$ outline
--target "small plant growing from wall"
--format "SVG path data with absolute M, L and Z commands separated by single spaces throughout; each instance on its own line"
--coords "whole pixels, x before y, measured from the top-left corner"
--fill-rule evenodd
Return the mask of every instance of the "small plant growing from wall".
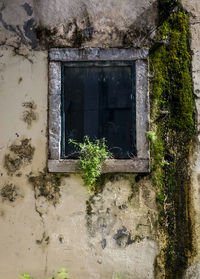
M 70 279 L 66 270 L 66 269 L 63 268 L 57 272 L 56 276 L 51 277 L 50 279 Z M 32 277 L 28 274 L 21 274 L 20 277 L 24 279 L 35 279 Z
M 20 277 L 24 279 L 35 279 L 32 277 L 28 274 L 24 274 L 26 273 L 20 275 Z
M 71 143 L 76 147 L 78 148 L 79 156 L 78 168 L 80 172 L 82 178 L 84 182 L 84 185 L 88 187 L 88 192 L 90 193 L 94 191 L 95 189 L 95 183 L 97 179 L 101 174 L 101 163 L 107 159 L 111 159 L 112 158 L 112 154 L 108 151 L 108 147 L 107 147 L 105 138 L 102 139 L 98 139 L 92 142 L 87 135 L 84 137 L 84 141 L 83 143 L 79 143 L 72 139 L 69 139 L 69 143 Z
M 70 279 L 66 270 L 66 269 L 63 268 L 57 272 L 56 276 L 51 277 L 50 279 Z M 35 279 L 32 277 L 28 274 L 21 274 L 20 277 L 24 279 Z M 116 277 L 113 278 L 116 279 L 120 279 L 122 278 Z

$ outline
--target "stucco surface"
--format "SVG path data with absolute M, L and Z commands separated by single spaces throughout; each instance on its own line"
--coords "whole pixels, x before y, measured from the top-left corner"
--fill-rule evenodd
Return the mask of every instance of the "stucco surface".
M 101 2 L 97 0 L 81 1 L 77 0 L 73 1 L 73 3 L 69 0 L 56 0 L 45 1 L 39 0 L 34 2 L 34 8 L 36 15 L 36 19 L 41 25 L 46 26 L 54 26 L 77 17 L 81 19 L 86 11 L 87 10 L 92 22 L 95 22 L 95 24 L 101 24 L 102 26 L 109 25 L 109 23 L 113 24 L 119 27 L 127 27 L 133 23 L 144 12 L 149 9 L 152 9 L 152 5 L 157 1 L 149 0 L 151 1 L 143 0 L 139 1 L 123 0 L 125 1 L 117 0 L 118 1 L 108 0 L 110 1 L 102 0 Z M 150 23 L 151 25 L 155 20 L 154 16 L 146 20 L 145 18 L 141 19 L 146 24 Z M 118 19 L 116 22 L 116 18 Z M 56 15 L 59 14 L 59 16 Z
M 1 51 L 1 82 L 0 89 L 1 101 L 0 105 L 1 115 L 0 128 L 1 132 L 0 155 L 1 164 L 0 171 L 1 175 L 0 184 L 1 189 L 8 184 L 12 184 L 16 186 L 16 199 L 11 203 L 7 197 L 1 197 L 0 209 L 1 215 L 0 221 L 1 225 L 1 239 L 0 248 L 1 246 L 0 267 L 1 271 L 0 278 L 17 278 L 17 275 L 27 266 L 31 264 L 30 269 L 34 270 L 41 269 L 43 270 L 45 266 L 45 258 L 41 249 L 37 249 L 35 239 L 40 239 L 43 232 L 43 226 L 40 218 L 38 214 L 35 210 L 35 203 L 33 191 L 26 181 L 26 176 L 31 172 L 36 172 L 44 167 L 46 158 L 46 107 L 47 101 L 45 95 L 39 94 L 42 92 L 47 92 L 47 86 L 43 80 L 46 80 L 47 67 L 46 54 L 41 52 L 36 54 L 31 53 L 34 63 L 32 64 L 27 60 L 18 56 L 13 56 L 11 51 Z M 13 153 L 8 149 L 13 143 L 20 144 L 21 140 L 26 138 L 31 139 L 31 145 L 36 147 L 32 162 L 24 161 L 19 169 L 13 174 L 8 172 L 8 170 L 4 167 L 6 154 Z M 30 128 L 23 120 L 24 110 L 27 110 L 23 105 L 24 102 L 30 102 L 34 100 L 36 107 L 37 118 L 32 121 Z M 38 115 L 44 115 L 43 119 Z
M 196 279 L 200 278 L 200 263 L 199 263 L 192 265 L 188 268 L 184 277 L 184 279 Z
M 157 1 L 132 1 L 128 0 L 120 1 L 40 1 L 8 0 L 0 2 L 0 98 L 0 128 L 1 132 L 0 143 L 0 253 L 0 279 L 12 279 L 17 278 L 18 274 L 26 272 L 39 279 L 49 278 L 55 272 L 62 267 L 67 268 L 71 279 L 110 279 L 118 275 L 125 279 L 131 279 L 154 278 L 154 262 L 159 250 L 156 238 L 156 227 L 158 216 L 156 204 L 155 191 L 147 178 L 134 175 L 123 176 L 115 174 L 106 178 L 102 192 L 97 195 L 89 196 L 79 176 L 73 175 L 61 178 L 54 174 L 49 174 L 46 169 L 47 163 L 48 126 L 47 111 L 48 89 L 48 50 L 49 46 L 98 46 L 150 45 L 157 20 Z M 80 36 L 82 40 L 76 40 Z

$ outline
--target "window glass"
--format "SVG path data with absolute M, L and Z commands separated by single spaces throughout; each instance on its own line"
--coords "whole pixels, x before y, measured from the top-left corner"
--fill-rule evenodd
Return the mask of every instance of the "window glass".
M 131 61 L 122 62 L 118 61 L 110 62 L 71 62 L 62 64 L 62 153 L 62 158 L 77 158 L 77 154 L 72 144 L 68 144 L 68 139 L 71 138 L 81 143 L 85 135 L 89 135 L 90 139 L 106 138 L 107 144 L 114 157 L 120 159 L 131 158 L 136 155 L 136 134 L 135 127 L 136 123 L 135 110 L 135 63 Z

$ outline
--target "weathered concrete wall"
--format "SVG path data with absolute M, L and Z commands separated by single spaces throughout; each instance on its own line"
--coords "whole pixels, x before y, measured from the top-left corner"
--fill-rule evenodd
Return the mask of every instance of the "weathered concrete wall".
M 46 7 L 46 1 L 34 1 L 36 23 L 50 31 L 51 37 L 47 39 L 45 30 L 40 32 L 42 44 L 52 44 L 52 39 L 54 45 L 65 46 L 100 46 L 104 47 L 107 45 L 111 46 L 132 45 L 138 46 L 142 44 L 149 43 L 155 34 L 155 27 L 157 19 L 157 1 L 146 1 L 148 0 L 135 1 L 127 0 L 123 1 L 119 0 L 115 1 L 101 1 L 96 0 L 84 1 L 66 1 L 62 0 L 56 1 L 50 0 L 52 1 L 48 1 L 48 10 Z
M 197 133 L 196 142 L 194 149 L 194 155 L 192 159 L 191 170 L 192 175 L 191 196 L 191 200 L 193 207 L 193 212 L 191 212 L 193 221 L 194 247 L 196 251 L 196 255 L 191 261 L 191 267 L 189 267 L 185 275 L 185 278 L 190 278 L 195 279 L 200 277 L 200 206 L 200 169 L 200 140 L 199 136 L 200 126 L 200 80 L 199 76 L 200 72 L 200 2 L 197 0 L 190 1 L 186 0 L 183 0 L 183 5 L 188 12 L 190 16 L 191 30 L 191 49 L 193 53 L 192 66 L 192 72 L 194 88 L 194 92 L 195 96 Z
M 0 108 L 1 116 L 0 159 L 1 163 L 0 198 L 0 278 L 7 279 L 17 278 L 18 274 L 26 272 L 38 278 L 48 278 L 61 267 L 67 268 L 72 279 L 92 279 L 97 278 L 110 279 L 117 275 L 127 278 L 141 279 L 154 277 L 154 262 L 159 250 L 156 234 L 157 212 L 154 189 L 148 180 L 135 175 L 124 176 L 120 174 L 110 176 L 105 179 L 103 192 L 95 196 L 89 196 L 79 176 L 72 175 L 62 178 L 56 174 L 50 174 L 46 171 L 47 155 L 47 137 L 48 47 L 53 46 L 77 47 L 84 46 L 149 46 L 155 34 L 155 28 L 157 20 L 157 1 L 136 0 L 100 1 L 64 1 L 60 0 L 42 1 L 7 0 L 0 3 L 0 41 L 1 45 L 0 56 L 0 88 L 1 99 Z

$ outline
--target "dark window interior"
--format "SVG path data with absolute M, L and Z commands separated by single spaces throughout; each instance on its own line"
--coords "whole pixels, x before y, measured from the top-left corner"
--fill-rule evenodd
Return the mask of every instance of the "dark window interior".
M 62 158 L 77 158 L 77 154 L 72 144 L 68 144 L 68 139 L 71 138 L 79 142 L 83 141 L 85 135 L 89 136 L 91 140 L 101 138 L 105 138 L 110 151 L 113 153 L 115 158 L 122 159 L 126 159 L 131 158 L 136 155 L 135 140 L 136 136 L 135 125 L 135 66 L 134 62 L 130 61 L 123 62 L 119 61 L 115 62 L 85 62 L 63 63 L 62 68 Z

